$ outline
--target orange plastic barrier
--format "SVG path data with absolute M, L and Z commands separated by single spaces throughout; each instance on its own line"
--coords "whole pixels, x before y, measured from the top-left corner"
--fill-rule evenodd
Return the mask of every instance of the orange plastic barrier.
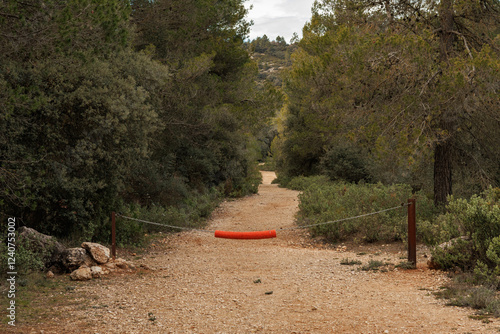
M 276 230 L 261 231 L 247 232 L 240 232 L 224 231 L 220 231 L 216 230 L 215 233 L 215 237 L 219 238 L 236 239 L 261 239 L 272 238 L 276 237 Z

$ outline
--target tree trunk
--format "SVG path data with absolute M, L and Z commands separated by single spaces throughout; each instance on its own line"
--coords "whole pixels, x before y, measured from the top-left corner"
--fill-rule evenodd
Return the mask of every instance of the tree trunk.
M 435 148 L 434 157 L 434 204 L 437 206 L 444 206 L 447 202 L 447 196 L 452 193 L 452 151 L 450 142 L 447 140 L 442 143 L 437 144 Z
M 449 138 L 446 138 L 437 143 L 434 154 L 434 205 L 441 206 L 447 204 L 447 196 L 452 194 L 452 145 Z M 439 12 L 441 25 L 440 46 L 440 57 L 442 62 L 442 66 L 447 66 L 448 58 L 453 49 L 453 43 L 456 36 L 452 33 L 454 24 L 453 0 L 442 0 Z M 451 111 L 444 109 L 441 114 L 441 129 L 447 131 L 449 135 L 453 128 L 453 126 L 450 115 Z
M 455 34 L 453 33 L 454 27 L 454 19 L 453 4 L 453 0 L 441 0 L 441 6 L 439 11 L 441 28 L 440 41 L 440 53 L 441 61 L 447 62 L 449 56 L 453 49 L 453 44 L 455 40 Z

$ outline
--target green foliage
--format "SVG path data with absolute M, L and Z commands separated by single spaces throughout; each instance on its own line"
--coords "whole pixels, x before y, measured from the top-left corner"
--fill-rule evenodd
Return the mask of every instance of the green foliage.
M 280 141 L 277 168 L 284 177 L 319 174 L 322 166 L 335 178 L 358 179 L 368 174 L 374 182 L 395 183 L 409 183 L 430 192 L 434 190 L 436 202 L 443 203 L 450 192 L 471 195 L 472 191 L 498 184 L 498 146 L 500 139 L 496 130 L 499 126 L 496 106 L 499 102 L 498 90 L 500 79 L 498 49 L 499 14 L 498 5 L 489 0 L 484 7 L 468 6 L 463 2 L 448 2 L 428 8 L 425 1 L 391 1 L 382 6 L 372 1 L 324 0 L 315 2 L 312 19 L 304 28 L 304 36 L 293 56 L 293 63 L 284 80 L 284 88 L 287 98 L 281 117 Z M 339 143 L 347 143 L 353 148 L 349 155 L 338 151 Z M 354 153 L 362 151 L 369 164 Z M 442 27 L 447 22 L 453 22 L 453 27 Z M 446 38 L 438 32 L 447 31 Z
M 244 20 L 247 10 L 241 0 L 225 0 L 221 1 L 209 0 L 161 0 L 152 2 L 145 0 L 141 1 L 134 1 L 132 7 L 133 11 L 132 16 L 140 29 L 136 46 L 141 49 L 154 44 L 159 58 L 169 63 L 180 62 L 198 55 L 208 50 L 216 51 L 215 65 L 217 74 L 226 73 L 225 69 L 230 68 L 242 61 L 245 62 L 249 56 L 236 47 L 242 43 L 249 31 L 250 23 Z
M 500 237 L 494 237 L 491 241 L 488 247 L 486 254 L 487 258 L 491 261 L 499 268 L 500 268 Z
M 23 218 L 29 225 L 45 233 L 77 239 L 107 239 L 110 212 L 138 205 L 147 217 L 154 207 L 167 208 L 170 220 L 195 222 L 213 210 L 213 192 L 235 197 L 256 192 L 260 178 L 255 165 L 260 153 L 255 138 L 279 106 L 281 99 L 280 91 L 269 84 L 257 86 L 257 65 L 253 63 L 242 45 L 250 24 L 243 18 L 247 12 L 241 1 L 179 1 L 175 0 L 149 1 L 134 1 L 132 5 L 115 0 L 95 1 L 44 1 L 42 6 L 29 0 L 25 2 L 5 1 L 0 4 L 0 81 L 0 199 L 1 211 Z M 119 234 L 125 244 L 139 244 L 144 227 L 127 221 Z M 132 18 L 138 29 L 132 34 L 129 24 Z M 132 43 L 136 50 L 128 49 Z
M 49 250 L 41 251 L 35 242 L 21 237 L 16 232 L 15 257 L 15 264 L 16 270 L 20 275 L 24 275 L 32 271 L 39 271 L 44 269 L 47 258 L 51 255 Z M 8 267 L 8 259 L 10 256 L 8 252 L 8 245 L 3 239 L 0 243 L 0 269 L 3 275 L 11 271 Z M 6 236 L 6 233 L 1 234 Z
M 366 165 L 367 164 L 366 159 L 363 155 L 363 153 L 358 149 L 350 147 L 335 147 L 326 152 L 322 159 L 321 164 L 323 171 L 331 180 L 336 181 L 357 182 L 362 181 L 370 182 L 371 178 Z
M 33 0 L 21 1 L 8 0 L 0 2 L 0 26 L 3 33 L 0 37 L 0 50 L 3 58 L 19 61 L 27 61 L 35 59 L 46 59 L 51 57 L 71 54 L 75 55 L 81 53 L 106 54 L 121 49 L 129 44 L 130 27 L 128 26 L 130 9 L 127 2 L 116 0 L 105 0 L 97 2 L 90 0 L 71 0 L 67 1 L 53 0 L 48 0 L 41 2 Z
M 330 184 L 331 182 L 327 176 L 321 175 L 316 175 L 318 176 L 302 177 L 304 176 L 292 178 L 288 183 L 281 185 L 290 189 L 302 191 L 310 187 L 320 187 L 323 185 Z
M 473 269 L 477 261 L 477 257 L 474 251 L 472 243 L 468 240 L 465 240 L 460 238 L 451 241 L 449 247 L 444 248 L 436 247 L 432 252 L 432 256 L 433 260 L 438 264 L 441 269 L 448 270 L 458 268 L 464 271 L 469 271 Z
M 438 218 L 438 222 L 442 231 L 442 237 L 447 239 L 462 236 L 462 238 L 452 241 L 449 247 L 442 248 L 438 247 L 433 250 L 433 257 L 440 266 L 445 269 L 458 267 L 465 271 L 473 271 L 478 265 L 481 269 L 485 266 L 490 270 L 500 270 L 499 261 L 500 240 L 498 236 L 500 235 L 500 211 L 499 188 L 490 188 L 482 193 L 481 196 L 477 195 L 472 196 L 469 200 L 450 198 L 448 206 L 448 212 Z
M 304 190 L 299 196 L 300 200 L 299 224 L 307 225 L 326 222 L 363 215 L 369 213 L 399 206 L 413 196 L 411 187 L 406 185 L 397 185 L 385 186 L 381 184 L 352 184 L 337 182 L 325 182 L 325 176 L 310 178 L 298 178 L 290 183 L 295 189 Z M 402 208 L 384 212 L 378 214 L 335 223 L 316 226 L 311 228 L 313 235 L 321 235 L 332 241 L 337 241 L 352 238 L 367 242 L 405 240 L 407 221 L 406 206 Z M 431 207 L 432 203 L 424 196 L 417 194 L 417 206 Z M 417 210 L 418 220 L 431 217 L 425 215 L 432 215 L 432 210 L 421 210 Z
M 28 219 L 32 227 L 48 234 L 67 235 L 77 231 L 85 233 L 84 238 L 92 238 L 97 227 L 109 219 L 109 212 L 120 203 L 118 194 L 123 188 L 124 176 L 130 173 L 131 162 L 147 157 L 152 134 L 157 128 L 158 116 L 147 103 L 148 95 L 142 87 L 137 86 L 136 81 L 126 73 L 125 66 L 135 66 L 148 59 L 128 53 L 124 53 L 109 61 L 90 58 L 87 62 L 62 58 L 55 63 L 42 61 L 27 70 L 9 63 L 1 74 L 7 93 L 3 102 L 12 107 L 12 114 L 2 114 L 2 133 L 0 140 L 2 151 L 2 171 L 8 171 L 14 178 L 5 178 L 10 187 L 1 191 L 5 198 L 25 198 L 25 202 L 8 201 L 6 210 Z M 18 195 L 28 188 L 30 195 Z

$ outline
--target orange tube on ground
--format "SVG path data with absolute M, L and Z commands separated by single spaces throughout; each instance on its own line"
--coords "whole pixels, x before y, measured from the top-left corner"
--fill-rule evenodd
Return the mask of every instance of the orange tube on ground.
M 221 231 L 216 230 L 215 233 L 215 237 L 219 238 L 236 239 L 261 239 L 272 238 L 276 237 L 276 230 L 245 232 Z

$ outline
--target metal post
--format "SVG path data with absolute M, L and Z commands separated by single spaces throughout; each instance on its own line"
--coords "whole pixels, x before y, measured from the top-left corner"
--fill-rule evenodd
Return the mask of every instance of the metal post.
M 412 262 L 415 266 L 417 265 L 416 254 L 416 218 L 415 220 L 416 212 L 416 199 L 408 199 L 408 262 Z
M 112 254 L 113 260 L 116 259 L 116 229 L 115 216 L 115 212 L 113 211 L 111 215 L 111 234 L 112 252 L 111 250 Z

